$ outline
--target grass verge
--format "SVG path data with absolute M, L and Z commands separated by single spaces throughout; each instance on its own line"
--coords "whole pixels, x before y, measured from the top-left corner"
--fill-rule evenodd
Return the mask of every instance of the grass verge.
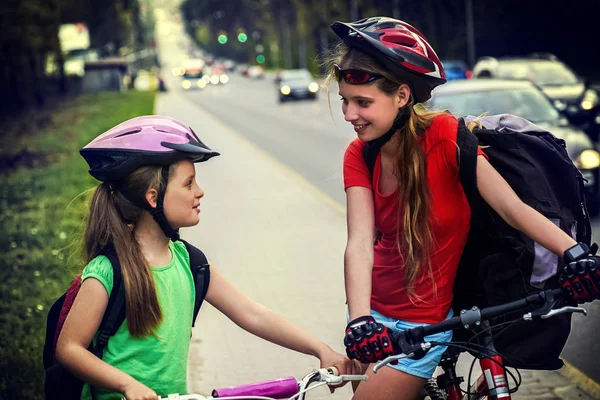
M 88 196 L 77 196 L 98 184 L 87 172 L 87 165 L 77 151 L 103 131 L 129 118 L 153 113 L 155 93 L 145 92 L 88 94 L 66 102 L 33 118 L 27 117 L 14 121 L 2 130 L 0 159 L 22 160 L 3 169 L 0 178 L 0 250 L 2 256 L 0 260 L 0 399 L 43 399 L 44 374 L 42 356 L 47 311 L 51 305 L 64 291 L 73 277 L 73 272 L 82 268 L 80 259 L 76 256 Z M 36 163 L 21 162 L 29 158 L 35 157 Z

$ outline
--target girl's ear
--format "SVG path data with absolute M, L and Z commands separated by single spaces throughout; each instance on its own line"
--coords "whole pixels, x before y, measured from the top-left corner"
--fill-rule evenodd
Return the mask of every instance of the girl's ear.
M 397 107 L 400 108 L 404 107 L 404 106 L 409 102 L 411 94 L 411 90 L 409 86 L 405 84 L 403 84 L 398 87 L 396 98 L 397 102 Z
M 157 206 L 158 193 L 156 189 L 150 189 L 146 192 L 145 196 L 145 200 L 152 208 L 156 208 Z

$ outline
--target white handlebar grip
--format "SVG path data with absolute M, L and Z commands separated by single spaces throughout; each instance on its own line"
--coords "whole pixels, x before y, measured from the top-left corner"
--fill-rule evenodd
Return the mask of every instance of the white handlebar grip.
M 339 372 L 337 368 L 334 366 L 330 366 L 332 367 L 328 367 L 327 369 L 330 373 L 331 374 L 337 376 L 339 376 Z

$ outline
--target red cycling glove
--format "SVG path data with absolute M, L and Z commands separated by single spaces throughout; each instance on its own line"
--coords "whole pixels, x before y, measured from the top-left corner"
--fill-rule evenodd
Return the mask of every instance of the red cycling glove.
M 559 282 L 565 290 L 570 298 L 578 303 L 584 303 L 600 299 L 600 258 L 591 255 L 584 258 L 569 263 L 559 277 Z
M 362 316 L 350 322 L 346 328 L 344 342 L 347 354 L 350 359 L 356 359 L 365 364 L 382 360 L 389 356 L 397 354 L 394 350 L 394 343 L 391 336 L 392 332 L 388 328 L 381 324 L 376 322 L 371 316 Z

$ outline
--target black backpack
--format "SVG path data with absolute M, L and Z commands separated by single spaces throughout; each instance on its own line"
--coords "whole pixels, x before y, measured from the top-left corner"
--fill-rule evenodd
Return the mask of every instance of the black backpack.
M 522 118 L 505 114 L 478 118 L 483 127 L 468 131 L 463 118 L 459 119 L 457 141 L 458 148 L 457 155 L 461 183 L 471 209 L 471 227 L 455 280 L 453 307 L 455 314 L 472 306 L 485 307 L 517 300 L 540 290 L 559 287 L 556 274 L 562 260 L 507 224 L 480 196 L 476 183 L 477 146 L 481 146 L 492 164 L 524 202 L 551 220 L 579 242 L 590 244 L 591 228 L 583 190 L 583 177 L 567 154 L 565 141 Z M 520 321 L 510 324 L 499 325 L 520 318 L 525 312 L 519 312 L 492 321 L 495 348 L 504 358 L 505 365 L 517 368 L 551 370 L 561 368 L 563 363 L 559 356 L 570 334 L 571 314 L 562 314 L 546 320 Z M 372 176 L 378 149 L 372 146 L 365 145 L 364 157 Z M 457 329 L 452 340 L 467 341 L 473 337 L 473 333 Z M 466 117 L 468 123 L 476 117 Z
M 84 383 L 56 362 L 55 355 L 56 343 L 66 317 L 78 292 L 81 285 L 81 276 L 78 275 L 69 288 L 52 306 L 48 312 L 45 343 L 43 353 L 43 362 L 45 370 L 45 395 L 47 400 L 63 400 L 80 399 Z M 99 253 L 109 259 L 113 268 L 113 289 L 110 295 L 106 310 L 100 325 L 95 348 L 91 343 L 88 349 L 99 358 L 102 358 L 104 349 L 110 337 L 114 335 L 125 320 L 125 292 L 121 274 L 121 267 L 115 251 L 111 246 L 107 246 Z M 185 245 L 190 257 L 190 266 L 195 284 L 195 299 L 192 326 L 194 326 L 195 320 L 208 290 L 210 279 L 210 271 L 208 262 L 203 252 L 186 241 L 180 239 Z

